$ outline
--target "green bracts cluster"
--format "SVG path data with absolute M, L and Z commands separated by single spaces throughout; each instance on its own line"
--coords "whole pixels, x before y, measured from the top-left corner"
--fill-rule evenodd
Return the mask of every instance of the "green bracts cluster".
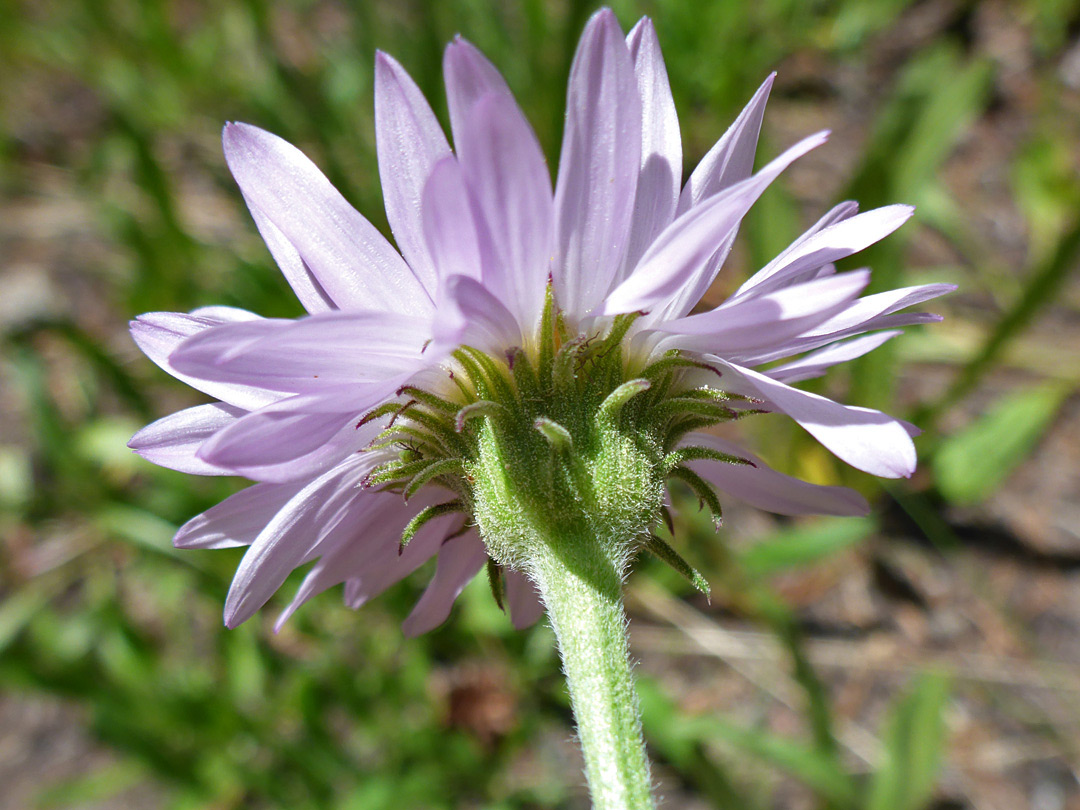
M 366 477 L 365 486 L 399 489 L 407 499 L 428 483 L 447 489 L 447 502 L 423 510 L 404 530 L 402 548 L 427 521 L 453 510 L 464 513 L 478 527 L 490 556 L 493 593 L 501 594 L 500 570 L 509 565 L 533 576 L 538 549 L 552 538 L 573 536 L 594 544 L 622 578 L 629 560 L 642 549 L 654 554 L 706 591 L 704 580 L 672 549 L 651 533 L 665 517 L 665 487 L 670 479 L 683 480 L 720 523 L 720 506 L 711 488 L 684 463 L 707 458 L 741 465 L 750 462 L 702 447 L 680 445 L 688 432 L 755 413 L 753 401 L 704 384 L 720 372 L 674 351 L 644 359 L 628 349 L 628 335 L 639 315 L 619 315 L 598 334 L 569 335 L 549 294 L 538 332 L 529 345 L 496 358 L 468 346 L 455 351 L 445 384 L 438 390 L 403 387 L 397 400 L 368 413 L 361 422 L 390 418 L 370 447 L 396 449 L 397 454 Z

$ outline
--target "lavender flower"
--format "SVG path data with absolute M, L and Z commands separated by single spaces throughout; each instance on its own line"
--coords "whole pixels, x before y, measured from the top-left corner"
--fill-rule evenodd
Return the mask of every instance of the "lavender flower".
M 346 603 L 357 608 L 437 554 L 435 576 L 404 625 L 407 633 L 423 633 L 445 620 L 458 593 L 486 565 L 516 627 L 530 625 L 543 610 L 530 580 L 540 579 L 522 546 L 545 501 L 619 528 L 625 558 L 646 547 L 685 571 L 690 569 L 648 530 L 661 518 L 669 479 L 684 480 L 719 515 L 716 491 L 781 514 L 863 514 L 868 506 L 854 490 L 805 483 L 774 471 L 744 449 L 702 429 L 764 411 L 785 412 L 843 461 L 877 476 L 906 477 L 915 469 L 914 428 L 876 410 L 847 406 L 791 386 L 884 344 L 904 326 L 938 319 L 899 311 L 948 292 L 951 285 L 924 285 L 861 297 L 869 271 L 836 272 L 834 264 L 895 231 L 913 210 L 898 204 L 859 214 L 856 203 L 841 203 L 715 309 L 690 315 L 728 255 L 742 218 L 770 183 L 795 160 L 826 141 L 827 132 L 810 136 L 751 174 L 770 76 L 680 190 L 682 156 L 678 121 L 653 26 L 643 18 L 625 39 L 612 13 L 603 9 L 586 26 L 569 79 L 566 127 L 554 191 L 538 141 L 497 70 L 460 37 L 446 48 L 444 67 L 454 151 L 415 83 L 391 56 L 377 54 L 375 80 L 377 152 L 387 214 L 400 253 L 339 194 L 305 155 L 276 136 L 242 123 L 224 127 L 224 154 L 265 242 L 309 315 L 296 320 L 270 319 L 227 306 L 139 316 L 131 325 L 135 342 L 162 369 L 216 399 L 154 422 L 132 438 L 131 447 L 153 463 L 192 474 L 245 476 L 256 483 L 186 523 L 174 538 L 177 548 L 248 547 L 226 600 L 225 623 L 236 627 L 265 603 L 296 567 L 315 561 L 278 625 L 315 594 L 344 581 Z

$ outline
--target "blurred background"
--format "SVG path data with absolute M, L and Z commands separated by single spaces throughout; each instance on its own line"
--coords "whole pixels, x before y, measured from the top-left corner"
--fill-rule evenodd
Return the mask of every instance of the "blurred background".
M 199 399 L 136 352 L 125 326 L 136 313 L 225 303 L 280 317 L 301 312 L 259 238 L 223 163 L 218 135 L 225 120 L 254 122 L 301 146 L 365 215 L 386 230 L 374 154 L 371 71 L 376 47 L 396 55 L 446 119 L 440 67 L 442 45 L 461 31 L 503 70 L 555 165 L 571 51 L 594 3 L 565 0 L 389 0 L 385 2 L 218 0 L 0 0 L 0 808 L 192 808 L 584 808 L 588 805 L 550 629 L 514 633 L 480 580 L 468 588 L 446 625 L 420 639 L 404 639 L 398 626 L 430 575 L 428 568 L 355 614 L 329 592 L 304 608 L 278 636 L 270 628 L 296 580 L 240 630 L 221 628 L 222 602 L 241 551 L 174 552 L 174 528 L 243 484 L 158 470 L 124 447 L 137 427 Z M 677 517 L 677 548 L 712 581 L 711 604 L 662 567 L 643 560 L 627 586 L 646 731 L 663 806 L 859 810 L 1076 810 L 1080 804 L 1080 280 L 1080 4 L 1074 0 L 760 0 L 612 2 L 625 28 L 649 13 L 660 33 L 691 169 L 772 69 L 779 71 L 758 154 L 765 160 L 802 135 L 829 126 L 833 140 L 797 164 L 755 207 L 710 300 L 717 301 L 841 198 L 918 204 L 916 220 L 857 261 L 873 265 L 876 289 L 949 280 L 961 291 L 931 306 L 947 320 L 910 333 L 815 385 L 849 403 L 883 408 L 921 424 L 920 470 L 911 481 L 883 483 L 844 468 L 791 423 L 769 415 L 745 426 L 772 465 L 815 481 L 856 486 L 876 504 L 870 519 L 785 521 L 730 503 L 719 536 L 688 502 Z

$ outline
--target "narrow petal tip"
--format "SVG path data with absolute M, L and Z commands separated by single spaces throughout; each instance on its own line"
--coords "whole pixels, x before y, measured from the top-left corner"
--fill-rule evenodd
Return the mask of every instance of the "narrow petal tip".
M 625 36 L 617 17 L 610 7 L 603 6 L 594 13 L 586 24 L 579 41 L 579 51 L 583 48 L 593 48 L 598 47 L 604 36 L 612 36 L 622 40 Z
M 126 443 L 127 447 L 137 454 L 141 455 L 141 451 L 146 445 L 145 435 L 147 431 L 143 428 L 134 434 Z
M 887 212 L 891 215 L 901 220 L 901 223 L 905 222 L 912 217 L 916 209 L 915 205 L 907 204 L 896 204 L 885 206 L 879 211 Z
M 223 622 L 226 628 L 235 629 L 248 620 L 256 612 L 258 605 L 250 605 L 249 592 L 245 589 L 238 589 L 235 578 L 226 599 L 223 614 Z
M 446 46 L 444 50 L 444 59 L 461 58 L 478 52 L 475 46 L 466 38 L 461 33 L 457 33 Z
M 386 74 L 392 74 L 400 69 L 400 64 L 389 54 L 381 50 L 376 50 L 374 60 L 376 83 L 383 82 L 390 77 Z
M 868 501 L 858 492 L 852 490 L 851 500 L 852 506 L 850 516 L 855 517 L 865 517 L 870 515 L 872 510 Z
M 225 124 L 222 131 L 222 141 L 226 162 L 235 174 L 234 161 L 240 158 L 245 147 L 250 147 L 253 141 L 261 136 L 275 138 L 272 134 L 253 125 L 241 122 L 231 121 Z
M 223 126 L 222 131 L 223 141 L 227 144 L 236 137 L 244 133 L 245 129 L 253 129 L 255 128 L 251 125 L 236 121 L 227 121 Z
M 917 457 L 910 433 L 902 422 L 897 421 L 897 425 L 902 432 L 900 437 L 895 437 L 890 448 L 886 451 L 881 453 L 876 464 L 862 466 L 865 471 L 883 478 L 898 479 L 908 479 L 914 474 L 917 464 Z
M 275 622 L 273 628 L 273 632 L 275 635 L 279 634 L 287 622 L 295 612 L 298 606 L 293 604 L 290 604 L 284 609 Z
M 592 20 L 614 21 L 617 25 L 617 18 L 612 9 L 607 6 L 603 6 L 594 13 Z

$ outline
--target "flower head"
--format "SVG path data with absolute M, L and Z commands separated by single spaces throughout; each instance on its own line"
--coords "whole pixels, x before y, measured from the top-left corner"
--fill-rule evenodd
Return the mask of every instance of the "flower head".
M 423 632 L 444 620 L 462 587 L 486 564 L 516 626 L 529 625 L 540 613 L 522 549 L 537 521 L 576 521 L 596 534 L 619 534 L 627 558 L 643 546 L 684 566 L 649 530 L 663 514 L 666 482 L 679 477 L 719 514 L 717 491 L 782 514 L 866 512 L 866 502 L 852 490 L 811 484 L 780 474 L 740 447 L 701 429 L 766 411 L 786 413 L 849 465 L 883 477 L 908 476 L 916 465 L 911 426 L 874 410 L 848 406 L 792 387 L 897 336 L 899 327 L 936 319 L 899 311 L 952 290 L 948 285 L 926 285 L 859 297 L 869 280 L 868 270 L 837 273 L 834 264 L 886 236 L 906 221 L 913 209 L 898 204 L 859 214 L 855 202 L 838 205 L 718 307 L 691 315 L 729 253 L 742 218 L 767 186 L 798 158 L 826 141 L 827 133 L 813 134 L 751 173 L 771 76 L 682 187 L 679 126 L 655 32 L 645 18 L 626 37 L 606 8 L 589 20 L 569 78 L 566 125 L 554 189 L 537 139 L 497 70 L 470 43 L 458 38 L 445 50 L 444 69 L 454 149 L 415 83 L 390 55 L 377 55 L 375 78 L 377 152 L 387 214 L 398 251 L 339 194 L 307 158 L 282 139 L 244 123 L 224 127 L 224 154 L 263 238 L 308 314 L 297 320 L 269 319 L 228 307 L 142 315 L 131 325 L 135 340 L 154 363 L 217 400 L 163 418 L 136 434 L 130 446 L 152 462 L 192 474 L 242 475 L 257 482 L 182 526 L 174 542 L 181 548 L 248 546 L 226 601 L 225 622 L 232 627 L 252 616 L 298 566 L 315 561 L 281 622 L 311 596 L 344 581 L 346 602 L 356 608 L 437 554 L 435 577 L 405 624 L 408 632 Z

